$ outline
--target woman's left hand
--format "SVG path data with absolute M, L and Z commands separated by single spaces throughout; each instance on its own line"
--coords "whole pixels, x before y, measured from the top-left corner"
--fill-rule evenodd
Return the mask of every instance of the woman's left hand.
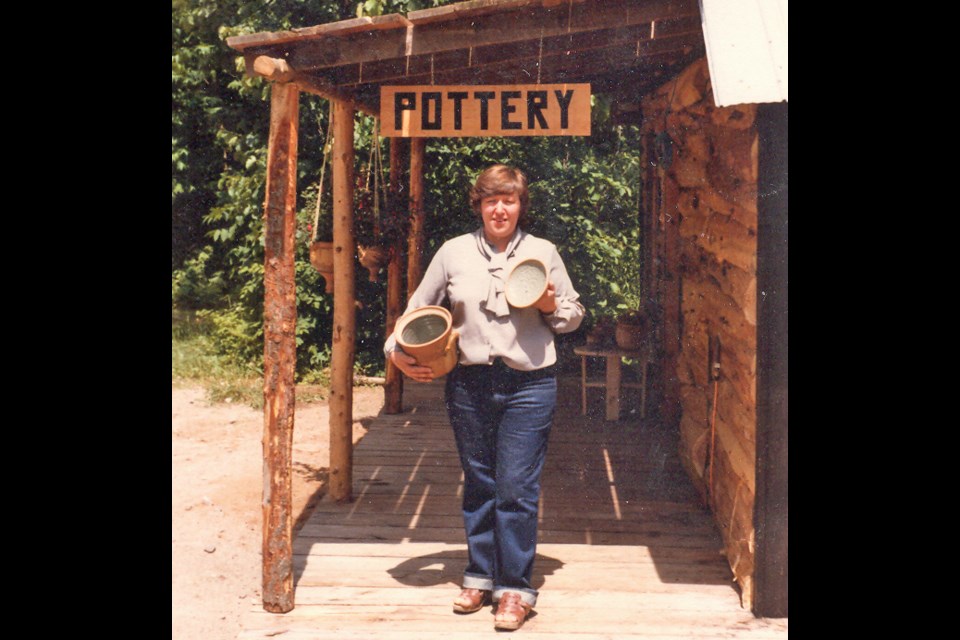
M 557 308 L 555 287 L 552 282 L 548 282 L 546 289 L 541 297 L 532 305 L 544 314 L 549 314 L 554 312 Z

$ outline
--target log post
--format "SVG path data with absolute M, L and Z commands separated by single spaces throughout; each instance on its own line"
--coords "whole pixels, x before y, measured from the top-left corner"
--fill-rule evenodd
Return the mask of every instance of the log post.
M 332 103 L 334 120 L 333 167 L 333 207 L 334 297 L 329 416 L 330 447 L 329 496 L 337 502 L 350 501 L 352 492 L 352 422 L 353 373 L 355 350 L 355 265 L 354 256 L 356 248 L 353 225 L 354 187 L 354 113 L 351 104 L 335 99 Z
M 664 399 L 662 409 L 662 416 L 665 424 L 675 428 L 679 425 L 681 404 L 678 368 L 680 361 L 681 339 L 681 277 L 679 217 L 676 207 L 678 196 L 678 187 L 670 172 L 664 172 L 661 184 L 662 203 L 661 207 L 663 248 L 661 270 L 661 282 L 663 330 L 663 374 L 662 378 Z
M 404 307 L 402 291 L 402 282 L 403 270 L 402 263 L 403 247 L 399 239 L 391 249 L 387 280 L 386 337 L 390 336 Z M 402 412 L 403 380 L 402 374 L 391 361 L 387 361 L 385 369 L 385 382 L 384 391 L 385 395 L 384 412 L 388 414 L 397 414 Z M 390 201 L 397 207 L 401 206 L 401 181 L 403 161 L 401 147 L 404 143 L 404 139 L 399 137 L 390 138 L 389 163 L 389 181 Z M 395 216 L 407 216 L 407 207 L 397 210 L 391 207 L 389 214 Z
M 643 206 L 642 217 L 642 235 L 641 244 L 643 255 L 642 261 L 641 308 L 648 311 L 660 308 L 660 283 L 658 278 L 660 258 L 659 248 L 661 235 L 659 230 L 660 202 L 660 181 L 659 170 L 655 163 L 656 137 L 654 132 L 646 134 L 644 148 L 644 164 L 645 168 L 641 183 L 638 187 L 642 189 Z M 656 363 L 653 369 L 655 375 L 649 381 L 651 388 L 658 390 L 655 396 L 658 406 L 662 405 L 663 373 L 661 358 L 663 351 L 662 313 L 656 319 L 656 325 L 650 327 L 652 340 L 650 347 Z
M 788 617 L 788 611 L 788 316 L 788 109 L 786 103 L 758 105 L 757 121 L 759 135 L 758 184 L 757 287 L 764 293 L 757 308 L 757 363 L 756 496 L 754 518 L 756 544 L 753 613 L 761 617 Z
M 294 262 L 295 250 L 295 219 L 299 89 L 296 84 L 274 83 L 271 88 L 271 107 L 267 167 L 265 208 L 264 321 L 264 416 L 263 449 L 264 479 L 262 504 L 263 516 L 262 565 L 263 609 L 275 613 L 286 613 L 294 608 L 292 545 L 292 449 L 295 401 L 295 362 L 296 295 Z
M 641 216 L 642 222 L 642 275 L 641 292 L 644 297 L 644 302 L 656 302 L 658 298 L 657 294 L 656 263 L 657 257 L 658 217 L 657 192 L 659 181 L 656 167 L 653 162 L 655 151 L 655 133 L 647 133 L 645 140 L 645 171 L 639 188 L 643 190 L 643 204 Z
M 411 223 L 408 238 L 408 252 L 407 297 L 411 296 L 421 281 L 424 269 L 423 264 L 423 255 L 425 244 L 425 237 L 423 203 L 424 186 L 423 167 L 426 138 L 410 138 L 410 201 Z

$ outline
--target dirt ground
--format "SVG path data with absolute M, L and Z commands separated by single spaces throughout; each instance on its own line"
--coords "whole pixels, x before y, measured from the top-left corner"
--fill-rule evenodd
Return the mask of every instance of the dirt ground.
M 262 485 L 262 411 L 238 403 L 207 403 L 202 388 L 173 386 L 172 395 L 172 640 L 234 640 L 241 630 L 244 613 L 261 597 Z M 326 474 L 329 463 L 328 408 L 326 401 L 297 404 L 293 440 L 293 511 L 295 520 L 306 516 L 314 503 L 322 498 L 326 488 Z M 379 386 L 354 387 L 354 443 L 366 433 L 364 424 L 379 413 L 383 405 L 383 388 Z

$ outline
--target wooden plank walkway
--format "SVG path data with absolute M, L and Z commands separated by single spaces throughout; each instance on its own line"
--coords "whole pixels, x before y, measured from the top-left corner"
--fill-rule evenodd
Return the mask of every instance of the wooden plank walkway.
M 541 591 L 536 611 L 516 633 L 555 640 L 690 638 L 786 639 L 787 619 L 758 619 L 741 606 L 716 528 L 678 462 L 676 437 L 649 420 L 632 419 L 629 409 L 618 423 L 602 420 L 603 402 L 596 398 L 596 415 L 579 416 L 579 378 L 561 378 L 561 395 L 544 472 L 535 586 Z M 405 385 L 404 414 L 378 416 L 354 451 L 354 501 L 348 504 L 320 503 L 294 540 L 296 608 L 287 614 L 269 614 L 255 601 L 237 640 L 268 638 L 307 639 L 468 640 L 494 635 L 492 606 L 470 615 L 453 614 L 451 608 L 467 558 L 459 504 L 463 484 L 453 438 L 445 414 L 441 382 Z

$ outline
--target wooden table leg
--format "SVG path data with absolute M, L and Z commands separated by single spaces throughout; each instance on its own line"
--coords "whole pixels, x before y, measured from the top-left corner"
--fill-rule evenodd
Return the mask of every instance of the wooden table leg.
M 581 356 L 581 382 L 582 404 L 582 411 L 581 415 L 587 415 L 587 356 Z
M 606 387 L 605 391 L 606 401 L 606 420 L 611 421 L 619 420 L 620 408 L 621 363 L 621 358 L 616 355 L 608 355 L 606 358 Z

